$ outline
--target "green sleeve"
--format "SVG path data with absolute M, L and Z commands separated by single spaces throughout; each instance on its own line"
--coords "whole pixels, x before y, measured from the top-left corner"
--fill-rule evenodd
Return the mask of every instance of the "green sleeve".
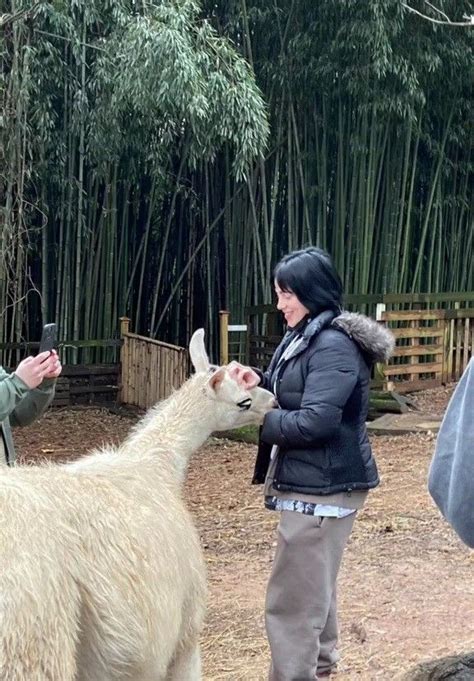
M 26 395 L 30 392 L 29 389 L 23 381 L 14 374 L 9 374 L 0 366 L 0 421 L 2 422 L 12 415 L 17 406 Z
M 38 388 L 30 390 L 27 389 L 27 392 L 18 403 L 10 415 L 10 421 L 12 425 L 26 426 L 30 424 L 44 413 L 53 400 L 55 389 L 56 379 L 44 379 Z

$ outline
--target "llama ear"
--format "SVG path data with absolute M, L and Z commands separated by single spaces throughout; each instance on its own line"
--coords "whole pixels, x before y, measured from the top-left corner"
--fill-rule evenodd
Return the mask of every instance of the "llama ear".
M 216 391 L 222 383 L 226 372 L 225 368 L 221 367 L 212 374 L 208 382 L 208 386 L 214 391 Z
M 204 329 L 201 328 L 195 331 L 189 343 L 189 350 L 191 361 L 196 372 L 207 372 L 210 367 L 209 359 L 204 346 Z

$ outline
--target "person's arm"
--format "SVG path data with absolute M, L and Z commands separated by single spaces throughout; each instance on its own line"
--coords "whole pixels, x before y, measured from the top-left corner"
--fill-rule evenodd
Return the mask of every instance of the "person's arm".
M 436 441 L 435 453 L 431 462 L 428 475 L 428 489 L 430 494 L 440 511 L 465 544 L 474 549 L 474 426 L 473 422 L 474 406 L 474 357 L 468 364 L 446 408 Z
M 286 448 L 303 448 L 330 439 L 337 430 L 340 424 L 344 407 L 356 384 L 358 373 L 358 352 L 353 342 L 342 334 L 336 338 L 333 333 L 327 333 L 318 340 L 318 347 L 310 359 L 300 408 L 296 410 L 275 409 L 265 415 L 261 436 L 263 441 Z
M 20 363 L 14 373 L 9 374 L 2 369 L 0 376 L 0 420 L 4 420 L 9 417 L 12 425 L 18 425 L 23 426 L 28 425 L 43 413 L 53 399 L 56 379 L 60 374 L 62 369 L 57 353 L 54 351 L 41 353 L 35 357 L 28 357 Z
M 44 379 L 38 388 L 29 390 L 16 406 L 10 415 L 10 422 L 12 426 L 25 426 L 29 425 L 42 415 L 50 405 L 54 397 L 56 381 L 55 377 L 48 379 Z
M 41 353 L 34 358 L 27 358 L 17 368 L 16 373 L 30 387 L 29 391 L 17 405 L 10 416 L 11 425 L 27 426 L 44 413 L 52 401 L 54 396 L 56 380 L 62 371 L 62 367 L 57 352 L 54 350 L 50 352 Z
M 17 376 L 14 373 L 10 374 L 0 367 L 0 423 L 10 416 L 20 401 L 26 396 L 29 391 L 28 386 Z

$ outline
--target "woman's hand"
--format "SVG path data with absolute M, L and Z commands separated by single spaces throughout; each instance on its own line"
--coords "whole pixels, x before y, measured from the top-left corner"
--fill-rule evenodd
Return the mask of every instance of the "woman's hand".
M 258 386 L 261 380 L 260 376 L 254 371 L 250 367 L 242 365 L 236 361 L 232 361 L 228 366 L 229 375 L 246 389 L 249 390 Z

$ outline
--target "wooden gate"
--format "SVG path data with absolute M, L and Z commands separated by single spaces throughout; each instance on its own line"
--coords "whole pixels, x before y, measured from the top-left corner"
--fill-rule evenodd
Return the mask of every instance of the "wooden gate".
M 474 310 L 470 308 L 449 310 L 438 309 L 432 310 L 408 310 L 382 312 L 381 318 L 388 326 L 394 335 L 397 343 L 393 358 L 384 368 L 385 378 L 392 382 L 397 392 L 404 392 L 431 387 L 458 380 L 464 371 L 473 352 L 474 342 Z
M 173 389 L 179 388 L 189 375 L 188 354 L 186 349 L 129 332 L 129 322 L 128 318 L 121 318 L 121 333 L 123 340 L 121 352 L 121 380 L 120 401 L 124 403 L 147 409 L 170 395 Z

